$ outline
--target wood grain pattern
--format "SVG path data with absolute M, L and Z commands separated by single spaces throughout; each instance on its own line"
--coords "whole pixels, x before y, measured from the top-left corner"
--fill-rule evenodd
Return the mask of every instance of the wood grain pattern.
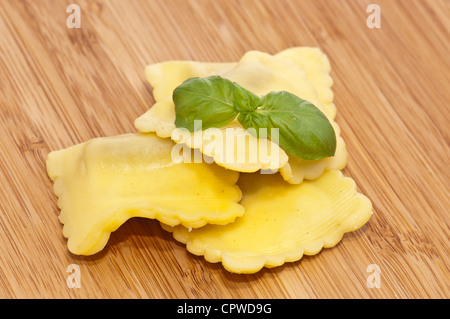
M 423 1 L 389 0 L 365 1 L 234 0 L 224 1 L 197 0 L 65 1 L 61 0 L 0 1 L 0 298 L 450 298 L 449 256 L 450 114 L 450 37 L 449 2 L 444 0 Z M 360 191 L 372 200 L 375 214 L 366 226 L 346 236 L 336 247 L 272 270 L 266 269 L 254 275 L 235 275 L 188 253 L 153 221 L 138 218 L 130 220 L 112 235 L 106 249 L 93 257 L 78 257 L 68 253 L 57 216 L 59 212 L 45 168 L 47 153 L 96 137 L 135 132 L 133 121 L 153 104 L 152 92 L 143 75 L 144 65 L 172 59 L 190 59 L 204 61 L 236 61 L 245 51 L 254 49 L 274 53 L 287 48 L 301 45 L 318 46 L 328 55 L 331 62 L 338 121 L 349 152 L 349 162 L 344 174 L 355 179 Z M 373 2 L 381 7 L 381 29 L 371 29 L 366 26 L 367 6 Z M 81 6 L 81 29 L 68 29 L 66 8 L 72 2 Z M 81 289 L 68 289 L 66 267 L 71 264 L 80 265 Z M 381 288 L 368 288 L 366 284 L 369 264 L 378 264 L 381 272 Z

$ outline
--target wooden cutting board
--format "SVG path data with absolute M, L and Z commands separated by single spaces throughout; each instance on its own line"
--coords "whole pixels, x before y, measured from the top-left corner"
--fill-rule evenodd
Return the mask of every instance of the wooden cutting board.
M 228 0 L 224 1 L 196 0 L 24 1 L 0 1 L 0 298 L 450 298 L 449 256 L 450 114 L 450 26 L 448 1 L 394 0 L 377 0 L 380 25 L 377 29 L 377 8 L 368 7 L 373 1 Z M 98 137 L 135 132 L 133 121 L 154 103 L 151 87 L 146 83 L 143 72 L 145 65 L 172 59 L 227 62 L 236 60 L 248 50 L 261 50 L 272 54 L 292 46 L 318 46 L 327 54 L 331 62 L 337 117 L 350 156 L 344 174 L 355 179 L 359 191 L 372 199 L 375 214 L 360 230 L 347 234 L 337 246 L 278 268 L 265 269 L 254 275 L 236 275 L 189 253 L 153 220 L 131 219 L 115 232 L 104 251 L 89 257 L 73 256 L 67 250 L 51 181 L 46 174 L 45 161 L 47 153 Z M 80 10 L 80 28 L 69 28 L 73 19 L 70 3 L 78 3 Z M 74 274 L 79 274 L 79 288 L 70 286 Z

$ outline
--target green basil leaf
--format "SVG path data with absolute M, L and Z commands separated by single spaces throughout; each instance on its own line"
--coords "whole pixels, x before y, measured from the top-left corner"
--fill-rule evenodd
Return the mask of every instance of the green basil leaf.
M 262 114 L 255 112 L 250 112 L 246 113 L 242 113 L 238 116 L 238 120 L 245 129 L 250 133 L 256 137 L 263 138 L 270 138 L 270 132 L 263 134 L 265 133 L 260 134 L 260 132 L 264 132 L 262 129 L 270 130 L 271 124 L 268 117 Z
M 238 113 L 233 107 L 234 95 L 234 86 L 232 82 L 219 76 L 212 76 L 205 78 L 190 78 L 177 87 L 174 91 L 172 96 L 175 107 L 176 115 L 175 126 L 185 128 L 192 132 L 200 128 L 194 125 L 194 120 L 202 120 L 201 128 L 205 129 L 213 127 L 222 127 L 228 124 L 235 119 Z
M 234 109 L 240 113 L 246 113 L 250 112 L 254 110 L 260 106 L 262 102 L 259 97 L 236 83 L 233 83 L 234 95 L 233 93 L 234 103 Z
M 222 127 L 233 121 L 236 117 L 243 127 L 251 134 L 261 138 L 270 138 L 287 152 L 302 159 L 313 160 L 334 156 L 336 148 L 336 138 L 334 130 L 327 117 L 311 103 L 285 91 L 277 92 L 271 92 L 261 98 L 237 84 L 219 76 L 212 76 L 204 78 L 189 78 L 173 91 L 173 100 L 175 105 L 176 117 L 175 123 L 177 127 L 183 127 L 192 132 L 200 129 L 205 129 L 213 127 Z M 196 120 L 201 120 L 202 126 L 197 125 Z M 277 136 L 272 136 L 274 132 L 278 132 Z
M 267 127 L 269 136 L 271 128 L 279 128 L 279 146 L 292 155 L 308 160 L 315 160 L 326 157 L 334 156 L 336 147 L 336 138 L 334 130 L 328 119 L 319 109 L 309 102 L 298 97 L 288 92 L 283 91 L 281 92 L 272 92 L 266 95 L 262 99 L 263 105 L 254 111 L 253 119 L 253 123 Z M 260 120 L 261 117 L 266 119 L 263 121 Z M 245 127 L 246 123 L 240 123 Z M 258 117 L 254 117 L 257 113 Z M 256 122 L 254 118 L 258 119 Z

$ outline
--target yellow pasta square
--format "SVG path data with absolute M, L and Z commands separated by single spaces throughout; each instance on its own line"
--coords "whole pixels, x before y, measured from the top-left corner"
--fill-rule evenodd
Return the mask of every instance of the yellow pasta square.
M 192 148 L 199 149 L 206 155 L 214 159 L 217 164 L 226 168 L 243 172 L 254 172 L 262 169 L 275 171 L 279 169 L 284 179 L 293 184 L 299 184 L 305 179 L 316 179 L 327 169 L 343 169 L 347 161 L 347 151 L 337 123 L 333 120 L 336 113 L 331 90 L 332 81 L 329 75 L 330 69 L 329 61 L 318 48 L 300 47 L 285 50 L 274 55 L 256 51 L 249 51 L 237 63 L 207 63 L 188 61 L 169 61 L 151 65 L 146 68 L 147 79 L 154 87 L 156 103 L 144 114 L 135 120 L 135 125 L 141 132 L 153 132 L 162 137 L 170 137 L 177 143 L 182 143 Z M 268 140 L 255 138 L 236 121 L 224 127 L 194 134 L 175 127 L 175 109 L 171 96 L 173 89 L 189 77 L 201 77 L 210 75 L 220 75 L 239 84 L 257 95 L 263 95 L 273 91 L 288 91 L 314 104 L 329 118 L 337 137 L 337 146 L 335 156 L 315 161 L 307 161 L 288 154 L 276 144 Z M 243 160 L 238 156 L 227 156 L 231 152 L 245 155 Z M 210 139 L 218 129 L 221 133 L 220 138 Z M 246 144 L 238 145 L 238 140 L 245 140 Z M 255 150 L 253 155 L 247 157 L 249 150 Z M 230 140 L 235 143 L 224 147 Z
M 48 155 L 47 164 L 48 174 L 54 182 L 54 191 L 58 197 L 58 205 L 61 210 L 59 218 L 64 225 L 63 234 L 68 240 L 68 248 L 73 254 L 89 255 L 100 251 L 106 244 L 111 233 L 131 217 L 140 217 L 153 218 L 172 226 L 180 224 L 189 227 L 199 227 L 208 223 L 225 224 L 233 221 L 244 213 L 244 209 L 238 202 L 241 198 L 241 191 L 235 184 L 240 173 L 224 169 L 214 164 L 198 163 L 192 158 L 191 162 L 175 162 L 172 157 L 173 142 L 169 139 L 162 139 L 153 134 L 144 134 L 127 134 L 111 137 L 98 138 L 61 150 L 52 152 Z
M 301 259 L 303 255 L 315 255 L 324 248 L 335 246 L 341 239 L 345 233 L 358 229 L 370 219 L 372 208 L 371 202 L 363 195 L 357 192 L 355 183 L 351 178 L 345 177 L 339 170 L 327 171 L 318 179 L 295 185 L 285 183 L 279 174 L 265 175 L 256 173 L 248 174 L 241 174 L 238 184 L 244 194 L 240 203 L 245 207 L 245 214 L 234 222 L 223 226 L 209 225 L 191 230 L 181 226 L 172 227 L 162 224 L 163 228 L 172 232 L 175 239 L 186 245 L 188 251 L 196 255 L 200 255 L 210 262 L 221 262 L 228 271 L 236 273 L 254 273 L 265 267 L 274 267 Z

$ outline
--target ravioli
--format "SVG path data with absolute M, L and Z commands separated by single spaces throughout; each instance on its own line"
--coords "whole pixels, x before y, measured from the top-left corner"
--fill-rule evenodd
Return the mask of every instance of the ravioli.
M 169 139 L 163 139 L 152 133 L 148 134 L 139 133 L 121 135 L 113 137 L 97 138 L 62 150 L 51 152 L 47 159 L 47 169 L 49 176 L 54 182 L 54 191 L 58 198 L 58 205 L 61 210 L 59 218 L 63 226 L 63 234 L 68 240 L 68 248 L 72 253 L 80 255 L 90 255 L 102 250 L 113 232 L 131 217 L 141 217 L 152 218 L 171 226 L 180 225 L 187 227 L 200 227 L 206 224 L 225 224 L 233 221 L 244 213 L 244 208 L 239 204 L 242 194 L 236 183 L 240 173 L 225 169 L 214 164 L 174 161 L 171 154 L 175 144 Z M 191 157 L 197 155 L 192 152 Z
M 228 225 L 207 225 L 190 231 L 182 226 L 172 227 L 162 224 L 163 228 L 171 232 L 176 240 L 186 245 L 188 251 L 196 255 L 203 256 L 210 263 L 221 262 L 225 269 L 234 273 L 254 273 L 265 267 L 269 268 L 300 260 L 303 255 L 313 255 L 319 253 L 321 249 L 335 246 L 342 238 L 344 233 L 353 231 L 364 225 L 370 218 L 372 210 L 371 202 L 363 195 L 358 193 L 354 181 L 337 170 L 327 171 L 319 178 L 314 181 L 306 181 L 297 185 L 288 184 L 278 174 L 266 175 L 256 173 L 248 174 L 241 174 L 238 184 L 244 194 L 241 203 L 245 209 L 245 214 Z
M 347 153 L 343 139 L 339 135 L 340 131 L 338 125 L 334 122 L 335 108 L 332 102 L 333 96 L 330 89 L 332 82 L 329 76 L 329 63 L 325 55 L 315 48 L 295 48 L 283 51 L 273 56 L 259 51 L 248 51 L 232 69 L 230 63 L 203 63 L 203 68 L 199 68 L 200 62 L 182 61 L 165 62 L 147 67 L 147 79 L 158 94 L 154 97 L 158 102 L 144 114 L 135 120 L 135 127 L 142 132 L 153 132 L 162 137 L 170 137 L 177 143 L 182 143 L 197 149 L 214 160 L 217 164 L 226 168 L 243 172 L 255 172 L 261 169 L 275 171 L 279 169 L 285 180 L 293 184 L 301 183 L 305 179 L 313 179 L 319 177 L 325 169 L 343 169 L 347 161 Z M 220 75 L 235 82 L 258 95 L 264 95 L 272 91 L 288 91 L 314 104 L 328 117 L 335 130 L 337 138 L 337 146 L 335 156 L 317 161 L 305 161 L 288 154 L 276 144 L 266 139 L 257 139 L 250 134 L 236 121 L 220 129 L 221 135 L 206 131 L 191 133 L 175 127 L 175 110 L 171 96 L 171 91 L 189 77 L 213 75 Z M 236 156 L 228 156 L 229 151 L 235 154 L 246 154 L 246 160 Z M 168 78 L 169 85 L 162 85 L 162 78 Z M 240 140 L 246 140 L 243 146 L 235 143 Z M 209 137 L 218 135 L 221 137 L 212 139 Z M 211 74 L 205 74 L 205 70 L 210 70 Z M 255 152 L 249 156 L 249 150 Z M 316 86 L 307 79 L 312 79 Z M 228 141 L 235 142 L 228 146 Z M 196 69 L 201 69 L 197 75 Z

